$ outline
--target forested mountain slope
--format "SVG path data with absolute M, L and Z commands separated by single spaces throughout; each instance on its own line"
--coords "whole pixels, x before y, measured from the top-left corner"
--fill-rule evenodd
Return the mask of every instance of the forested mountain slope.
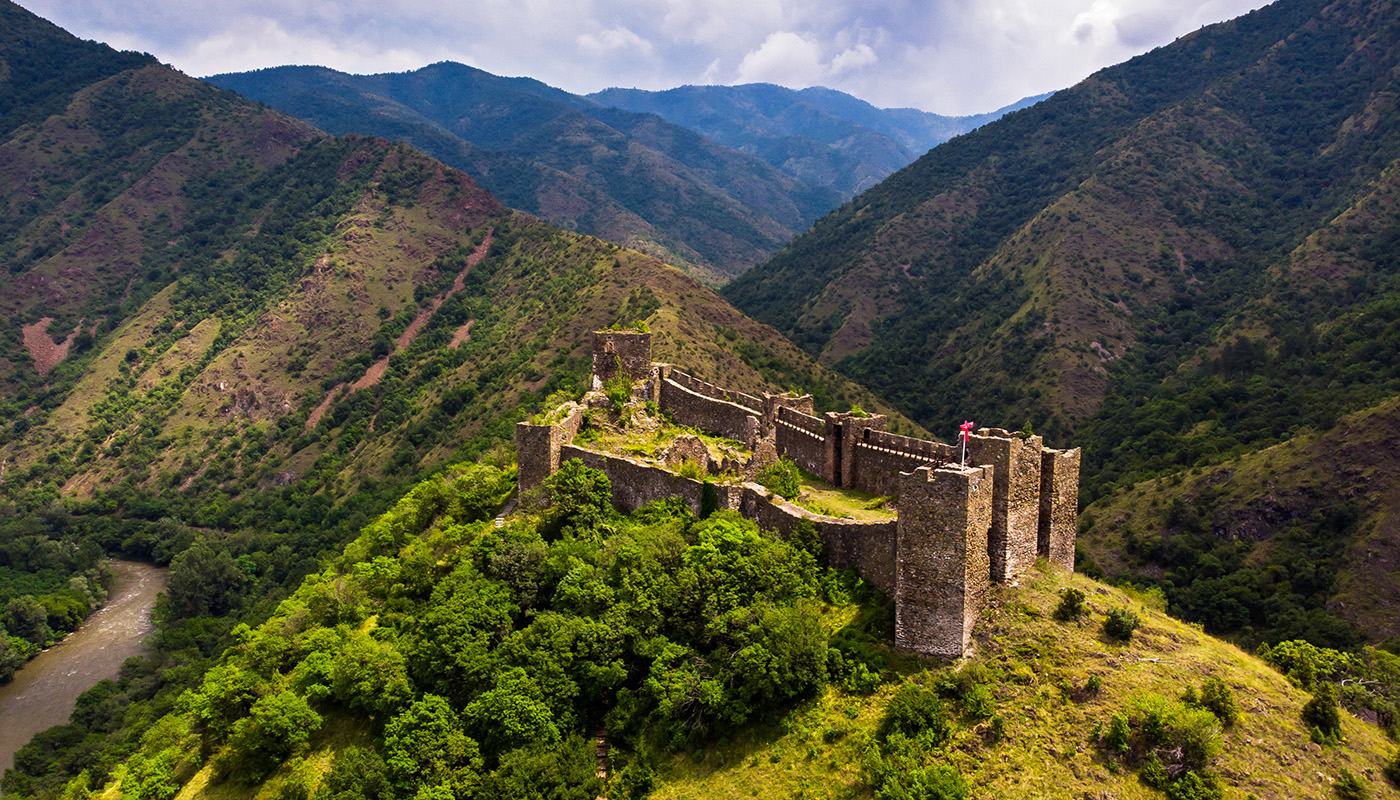
M 957 117 L 945 116 L 910 108 L 881 109 L 845 93 L 821 87 L 794 90 L 771 84 L 749 84 L 732 86 L 685 86 L 663 91 L 611 88 L 587 96 L 600 104 L 652 114 L 705 135 L 719 143 L 749 153 L 795 177 L 815 185 L 836 189 L 847 197 L 867 189 L 938 144 L 1049 96 L 1031 97 L 989 113 Z
M 687 269 L 708 282 L 720 283 L 762 260 L 840 201 L 839 193 L 792 178 L 758 160 L 654 116 L 608 108 L 531 79 L 499 77 L 465 65 L 443 62 L 404 74 L 350 75 L 319 67 L 284 67 L 212 76 L 208 81 L 289 113 L 334 134 L 359 133 L 408 142 L 424 152 L 466 172 L 510 206 L 553 222 L 649 253 Z
M 1400 226 L 1395 200 L 1400 159 L 1400 6 L 1393 2 L 1284 0 L 1228 23 L 1207 27 L 937 148 L 828 217 L 770 261 L 725 288 L 737 305 L 779 328 L 821 360 L 882 393 L 931 430 L 948 431 L 964 418 L 1023 426 L 1085 448 L 1084 503 L 1107 498 L 1117 519 L 1135 503 L 1136 483 L 1224 461 L 1314 430 L 1341 451 L 1366 442 L 1361 427 L 1334 428 L 1341 415 L 1383 405 L 1400 393 L 1400 286 L 1395 255 Z M 1283 520 L 1250 538 L 1201 514 L 1197 538 L 1172 539 L 1181 521 L 1121 532 L 1094 528 L 1091 547 L 1114 566 L 1126 563 L 1107 543 L 1145 539 L 1131 577 L 1164 583 L 1179 612 L 1251 638 L 1270 638 L 1312 613 L 1362 624 L 1360 630 L 1312 628 L 1326 642 L 1394 635 L 1380 615 L 1394 612 L 1395 572 L 1363 569 L 1366 536 L 1395 540 L 1394 501 L 1382 492 L 1344 498 L 1320 489 L 1292 520 L 1305 540 L 1335 539 L 1340 550 L 1306 557 L 1328 567 L 1317 586 L 1294 586 L 1276 571 L 1300 552 L 1273 542 L 1292 527 Z M 1196 574 L 1233 576 L 1249 564 L 1272 576 L 1225 614 L 1184 596 Z M 1256 476 L 1209 515 L 1241 514 L 1270 495 L 1270 480 Z M 1363 575 L 1368 611 L 1342 598 L 1349 575 Z M 1221 536 L 1235 555 L 1197 567 Z

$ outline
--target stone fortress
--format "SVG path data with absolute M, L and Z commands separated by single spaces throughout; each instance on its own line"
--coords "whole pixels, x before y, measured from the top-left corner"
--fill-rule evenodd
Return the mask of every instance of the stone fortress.
M 1055 567 L 1073 571 L 1080 451 L 1043 448 L 1041 437 L 985 427 L 968 436 L 964 467 L 960 447 L 887 433 L 887 417 L 828 412 L 816 417 L 811 396 L 755 395 L 715 387 L 668 364 L 651 362 L 651 333 L 600 331 L 593 334 L 593 389 L 621 375 L 632 382 L 633 402 L 652 401 L 676 423 L 746 444 L 754 454 L 747 465 L 728 458 L 717 464 L 693 436 L 687 456 L 713 474 L 736 472 L 751 478 L 757 465 L 783 455 L 830 485 L 894 497 L 896 519 L 868 521 L 822 516 L 790 503 L 756 483 L 740 480 L 700 481 L 641 459 L 592 450 L 574 443 L 589 405 L 611 405 L 600 391 L 550 412 L 546 423 L 519 422 L 516 429 L 520 490 L 537 487 L 565 461 L 575 458 L 609 476 L 614 506 L 628 512 L 656 499 L 679 496 L 698 514 L 704 506 L 735 510 L 766 528 L 789 536 L 805 519 L 821 534 L 827 559 L 837 567 L 851 567 L 895 599 L 897 648 L 926 656 L 957 657 L 964 653 L 993 583 L 1013 583 L 1043 556 Z

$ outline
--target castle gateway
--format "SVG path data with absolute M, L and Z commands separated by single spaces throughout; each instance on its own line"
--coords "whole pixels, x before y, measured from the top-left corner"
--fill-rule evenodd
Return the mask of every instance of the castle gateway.
M 826 556 L 835 567 L 851 567 L 895 599 L 897 648 L 922 655 L 957 658 L 965 652 L 992 583 L 1013 583 L 1042 557 L 1058 568 L 1073 571 L 1080 451 L 1046 449 L 1040 437 L 984 427 L 968 435 L 965 465 L 959 447 L 888 433 L 886 417 L 831 412 L 816 416 L 811 396 L 751 395 L 714 386 L 667 364 L 651 362 L 651 333 L 600 331 L 593 333 L 593 390 L 583 401 L 548 411 L 544 423 L 521 422 L 515 429 L 521 491 L 537 487 L 565 461 L 574 458 L 609 475 L 614 506 L 628 512 L 654 500 L 679 496 L 698 514 L 704 505 L 737 511 L 765 528 L 789 536 L 804 520 L 812 523 L 822 537 Z M 629 384 L 633 405 L 652 403 L 679 424 L 743 443 L 752 455 L 745 464 L 737 457 L 711 460 L 702 445 L 686 442 L 713 480 L 689 478 L 665 464 L 574 443 L 587 410 L 612 405 L 599 389 Z M 858 520 L 822 515 L 781 499 L 750 479 L 757 465 L 783 455 L 832 486 L 892 497 L 898 511 L 892 519 Z

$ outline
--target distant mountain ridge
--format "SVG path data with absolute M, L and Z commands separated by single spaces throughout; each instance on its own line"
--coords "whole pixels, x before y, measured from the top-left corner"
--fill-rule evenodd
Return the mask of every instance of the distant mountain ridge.
M 457 63 L 444 62 L 406 73 L 351 75 L 320 67 L 278 67 L 251 72 L 210 76 L 207 81 L 298 117 L 334 134 L 359 133 L 408 142 L 426 153 L 467 172 L 508 205 L 561 225 L 647 252 L 686 269 L 709 283 L 721 283 L 768 256 L 841 200 L 839 192 L 800 181 L 764 163 L 655 116 L 608 108 L 529 78 L 504 78 Z
M 938 144 L 1049 97 L 1053 92 L 1030 97 L 988 113 L 966 116 L 945 116 L 911 108 L 881 108 L 846 93 L 821 86 L 795 90 L 771 84 L 757 83 L 731 86 L 689 85 L 663 91 L 611 88 L 587 96 L 600 104 L 657 115 L 760 159 L 802 180 L 836 189 L 848 196 L 864 191 Z

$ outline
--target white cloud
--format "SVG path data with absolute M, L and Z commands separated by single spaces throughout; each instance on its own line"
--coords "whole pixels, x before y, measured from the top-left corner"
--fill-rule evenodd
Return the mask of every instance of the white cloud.
M 634 49 L 643 54 L 651 54 L 654 48 L 650 42 L 625 27 L 618 27 L 593 33 L 582 34 L 577 37 L 578 45 L 585 54 L 598 55 L 620 50 Z
M 845 72 L 870 66 L 878 62 L 878 57 L 873 49 L 868 45 L 863 43 L 843 51 L 832 60 L 829 71 L 833 75 L 838 75 Z
M 1206 24 L 1238 15 L 1263 4 L 1263 0 L 827 0 L 821 4 L 791 0 L 441 0 L 230 0 L 210 6 L 182 0 L 20 0 L 26 7 L 83 37 L 147 51 L 195 76 L 290 63 L 315 63 L 351 72 L 399 71 L 446 59 L 468 63 L 501 75 L 527 75 L 570 91 L 587 92 L 613 85 L 660 89 L 687 83 L 773 82 L 791 86 L 827 85 L 883 106 L 913 106 L 943 113 L 975 113 L 1074 83 L 1103 66 L 1119 62 Z
M 818 44 L 795 33 L 782 31 L 770 34 L 760 47 L 744 55 L 737 71 L 738 83 L 769 82 L 796 88 L 802 88 L 819 82 L 826 72 L 821 62 L 821 51 Z

